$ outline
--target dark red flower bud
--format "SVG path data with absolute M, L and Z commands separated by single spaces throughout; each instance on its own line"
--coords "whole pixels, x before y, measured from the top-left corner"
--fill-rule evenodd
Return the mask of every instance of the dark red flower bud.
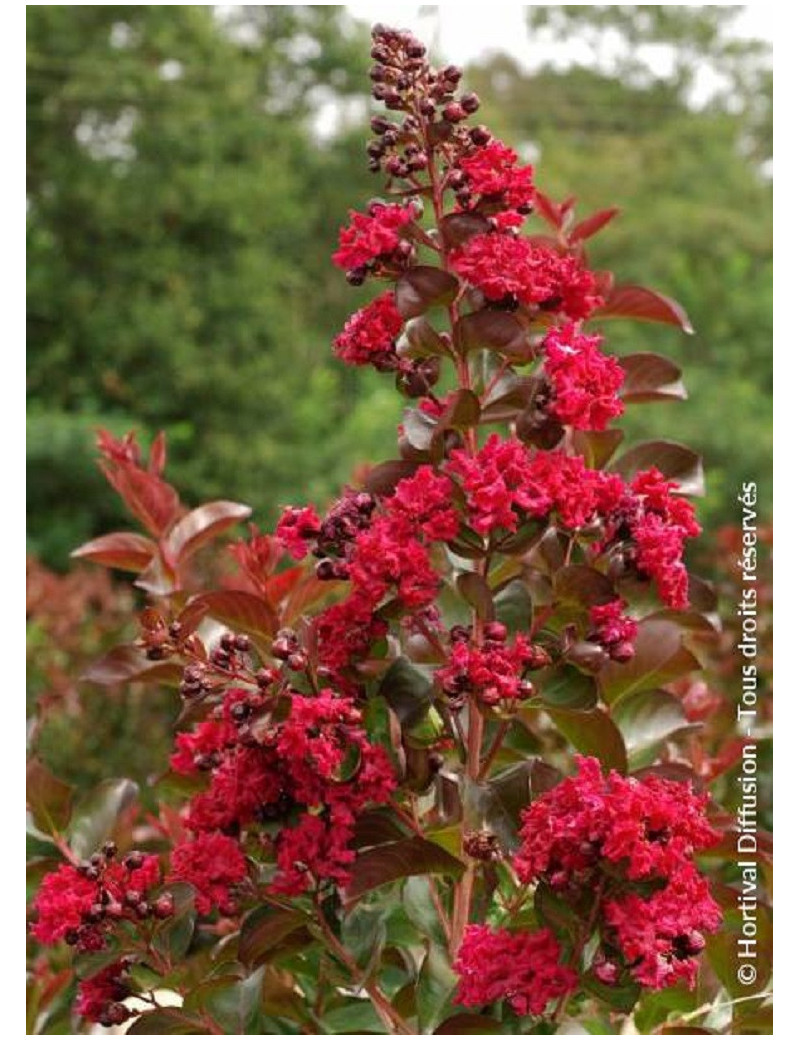
M 159 919 L 166 919 L 174 915 L 175 907 L 174 896 L 170 893 L 164 893 L 156 900 L 153 906 L 154 915 Z
M 456 123 L 462 121 L 466 118 L 467 114 L 463 107 L 458 102 L 449 102 L 444 108 L 442 114 L 444 119 L 452 123 Z
M 480 108 L 480 100 L 477 94 L 473 92 L 461 96 L 460 103 L 464 111 L 469 114 L 475 113 Z
M 483 124 L 470 129 L 469 134 L 471 140 L 475 145 L 480 147 L 484 146 L 490 142 L 492 138 L 490 131 Z
M 504 642 L 507 637 L 507 627 L 500 622 L 489 622 L 484 625 L 483 633 L 485 639 L 494 642 Z

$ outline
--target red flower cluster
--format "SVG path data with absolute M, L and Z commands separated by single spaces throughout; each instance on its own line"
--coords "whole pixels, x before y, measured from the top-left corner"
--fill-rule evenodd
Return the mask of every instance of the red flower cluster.
M 546 246 L 532 245 L 527 239 L 510 234 L 488 233 L 473 236 L 466 244 L 453 252 L 451 262 L 453 269 L 474 287 L 480 289 L 488 300 L 496 302 L 510 302 L 561 313 L 574 320 L 582 320 L 603 303 L 594 275 L 570 254 L 563 255 Z
M 142 912 L 151 912 L 146 900 L 149 891 L 160 883 L 161 873 L 157 856 L 132 853 L 120 863 L 98 852 L 88 863 L 78 866 L 64 864 L 44 877 L 34 902 L 37 919 L 30 932 L 42 943 L 52 945 L 64 939 L 81 950 L 99 950 L 105 946 L 107 934 L 116 922 L 124 919 L 137 921 Z
M 191 882 L 198 889 L 198 906 L 202 913 L 216 906 L 226 913 L 234 909 L 229 887 L 246 877 L 246 862 L 234 836 L 265 823 L 278 826 L 272 843 L 278 868 L 273 889 L 294 895 L 305 890 L 313 878 L 345 883 L 353 854 L 348 848 L 357 814 L 369 803 L 386 801 L 395 783 L 390 764 L 382 748 L 370 744 L 360 724 L 360 714 L 351 701 L 326 689 L 310 698 L 289 690 L 276 702 L 288 707 L 287 717 L 273 718 L 273 701 L 263 695 L 235 689 L 228 693 L 218 718 L 200 723 L 192 733 L 180 736 L 172 767 L 191 774 L 210 771 L 209 788 L 191 798 L 185 817 L 186 826 L 198 837 L 174 849 L 171 878 Z
M 714 932 L 721 922 L 720 909 L 713 899 L 707 882 L 689 863 L 683 863 L 671 874 L 665 888 L 646 898 L 634 893 L 627 893 L 619 898 L 605 901 L 603 915 L 613 944 L 617 946 L 634 979 L 647 988 L 660 989 L 683 981 L 694 987 L 697 973 L 697 956 L 706 947 L 703 932 Z
M 105 967 L 95 974 L 87 977 L 79 983 L 75 1010 L 79 1016 L 108 1028 L 123 1023 L 129 1018 L 131 1013 L 121 1002 L 132 994 L 127 981 L 128 965 L 126 961 L 120 959 Z
M 608 961 L 619 960 L 619 969 L 628 968 L 644 985 L 659 986 L 694 977 L 695 965 L 674 966 L 675 961 L 683 963 L 703 948 L 694 935 L 701 929 L 714 930 L 720 918 L 706 883 L 693 864 L 694 854 L 715 844 L 718 837 L 705 816 L 706 800 L 692 793 L 691 786 L 651 775 L 641 778 L 623 777 L 612 771 L 604 777 L 598 760 L 578 757 L 578 776 L 565 779 L 533 803 L 523 814 L 520 848 L 514 859 L 514 867 L 523 882 L 541 881 L 568 898 L 589 888 L 610 893 L 602 903 L 605 952 L 600 973 L 609 976 Z M 652 957 L 645 965 L 633 951 L 637 944 L 644 949 L 652 936 L 660 937 L 652 953 L 666 962 L 654 973 Z M 631 888 L 629 882 L 664 881 L 667 886 L 646 897 Z M 637 922 L 647 929 L 637 933 L 638 926 Z
M 495 138 L 483 147 L 476 149 L 462 158 L 456 168 L 464 174 L 465 182 L 459 189 L 459 198 L 468 194 L 472 197 L 462 203 L 463 208 L 470 209 L 489 204 L 495 210 L 514 211 L 520 215 L 530 213 L 533 206 L 534 192 L 532 180 L 533 170 L 530 165 L 521 167 L 517 165 L 518 157 L 516 152 Z
M 394 292 L 387 291 L 350 316 L 341 332 L 334 341 L 334 352 L 342 361 L 356 366 L 374 364 L 380 371 L 393 367 L 396 363 L 394 344 L 405 324 L 395 305 Z
M 460 979 L 455 1001 L 466 1006 L 481 1006 L 505 999 L 518 1015 L 542 1015 L 549 1001 L 570 993 L 577 987 L 578 977 L 573 970 L 560 964 L 560 946 L 549 928 L 531 932 L 498 929 L 494 931 L 487 925 L 469 925 L 453 967 Z
M 594 606 L 590 610 L 591 629 L 588 637 L 590 641 L 597 642 L 607 650 L 613 660 L 628 661 L 633 654 L 632 644 L 636 637 L 638 629 L 636 621 L 624 614 L 626 603 L 620 598 L 608 603 Z
M 534 687 L 524 677 L 526 672 L 550 663 L 549 655 L 538 645 L 532 645 L 522 634 L 516 634 L 511 645 L 506 644 L 507 631 L 505 626 L 495 621 L 485 626 L 483 642 L 478 647 L 470 642 L 469 632 L 464 629 L 454 629 L 451 634 L 452 647 L 448 664 L 434 674 L 448 697 L 457 701 L 470 694 L 486 706 L 492 707 L 506 703 L 510 704 L 531 696 Z
M 625 380 L 625 372 L 617 360 L 598 349 L 603 337 L 583 335 L 574 323 L 551 329 L 544 341 L 545 360 L 544 368 L 554 393 L 554 399 L 550 407 L 552 412 L 561 423 L 582 430 L 604 430 L 610 421 L 625 410 L 618 394 Z
M 195 903 L 199 913 L 208 914 L 216 907 L 226 914 L 235 913 L 236 905 L 231 896 L 231 887 L 247 877 L 247 862 L 237 840 L 214 831 L 200 834 L 192 840 L 182 842 L 174 847 L 171 854 L 171 871 L 169 880 L 191 884 L 195 890 Z
M 371 206 L 368 214 L 350 211 L 351 224 L 346 228 L 341 228 L 339 236 L 339 249 L 332 255 L 333 262 L 339 267 L 347 271 L 365 270 L 374 265 L 375 261 L 391 259 L 401 241 L 400 231 L 414 219 L 416 213 L 414 205 L 384 204 L 376 203 Z

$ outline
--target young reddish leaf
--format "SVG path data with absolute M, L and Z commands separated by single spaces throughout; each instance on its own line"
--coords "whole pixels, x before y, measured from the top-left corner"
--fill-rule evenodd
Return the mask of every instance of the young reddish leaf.
M 160 477 L 165 468 L 167 459 L 167 448 L 166 435 L 164 431 L 159 431 L 152 441 L 149 458 L 148 468 L 150 473 Z
M 35 826 L 43 835 L 54 836 L 62 833 L 70 821 L 74 791 L 73 787 L 54 776 L 40 759 L 34 757 L 28 761 L 26 769 L 26 781 L 27 801 Z
M 528 407 L 539 382 L 535 377 L 517 375 L 511 371 L 507 371 L 496 382 L 484 400 L 481 416 L 481 421 L 486 423 L 512 421 L 520 411 Z
M 423 316 L 408 320 L 404 332 L 405 343 L 399 351 L 403 356 L 420 357 L 440 356 L 448 353 L 444 342 L 438 333 Z
M 568 236 L 570 243 L 575 243 L 586 240 L 596 234 L 613 219 L 617 216 L 620 211 L 618 208 L 614 207 L 598 211 L 578 223 L 573 229 Z
M 263 638 L 271 638 L 278 629 L 278 621 L 274 610 L 262 599 L 248 592 L 236 590 L 220 590 L 202 593 L 192 599 L 191 603 L 195 606 L 201 605 L 206 608 L 209 614 L 235 631 Z
M 476 425 L 480 419 L 481 405 L 476 395 L 470 389 L 459 389 L 450 399 L 444 412 L 437 423 L 438 432 L 451 428 L 462 429 L 467 429 Z
M 640 471 L 655 467 L 669 480 L 678 484 L 677 490 L 686 495 L 702 495 L 704 491 L 704 481 L 702 459 L 693 451 L 680 444 L 669 441 L 649 441 L 635 445 L 616 460 L 610 468 L 629 481 Z
M 132 681 L 139 682 L 148 681 L 179 682 L 182 671 L 181 666 L 168 661 L 156 662 L 149 660 L 143 652 L 131 645 L 122 645 L 114 648 L 87 668 L 82 676 L 83 680 L 105 686 L 111 686 Z
M 270 605 L 276 609 L 279 605 L 308 573 L 303 566 L 293 566 L 276 574 L 269 576 L 264 583 L 264 593 Z
M 454 276 L 439 268 L 428 266 L 418 266 L 408 269 L 398 280 L 395 291 L 397 309 L 404 319 L 413 318 L 422 315 L 433 305 L 448 303 L 454 298 L 458 288 L 458 281 Z
M 563 567 L 553 575 L 553 590 L 556 599 L 587 607 L 607 603 L 616 598 L 616 593 L 612 582 L 604 575 L 590 566 L 581 564 L 576 564 Z
M 700 668 L 700 663 L 684 644 L 684 630 L 679 624 L 668 618 L 648 618 L 640 623 L 635 643 L 635 656 L 625 664 L 611 662 L 600 672 L 599 679 L 603 696 L 607 703 L 612 704 L 624 696 L 640 690 L 653 689 Z
M 269 959 L 269 955 L 287 937 L 305 926 L 307 919 L 303 913 L 294 909 L 265 905 L 257 908 L 248 915 L 243 922 L 239 937 L 238 958 L 248 968 L 252 970 Z
M 464 863 L 447 852 L 441 846 L 417 836 L 363 850 L 353 864 L 351 879 L 345 893 L 345 903 L 352 905 L 367 892 L 383 885 L 406 877 L 423 874 L 445 874 L 457 878 L 464 872 Z
M 413 475 L 419 467 L 419 463 L 408 460 L 389 460 L 375 466 L 369 470 L 364 481 L 364 486 L 367 491 L 379 497 L 384 497 L 392 494 L 400 481 Z
M 593 313 L 592 319 L 629 318 L 635 320 L 673 325 L 678 327 L 688 334 L 692 334 L 694 330 L 686 313 L 680 305 L 669 297 L 656 291 L 635 285 L 620 285 L 613 288 L 603 307 Z
M 528 323 L 526 318 L 520 311 L 514 312 L 489 309 L 483 309 L 464 316 L 457 321 L 454 331 L 455 342 L 459 350 L 465 353 L 471 350 L 487 348 L 515 360 L 529 359 L 531 352 L 531 346 L 528 340 Z
M 603 431 L 573 431 L 573 445 L 576 451 L 581 454 L 589 467 L 599 469 L 604 468 L 624 439 L 623 430 L 614 428 Z
M 534 206 L 538 214 L 549 224 L 555 229 L 560 230 L 563 223 L 563 216 L 561 207 L 540 190 L 535 188 L 534 191 Z
M 149 565 L 139 576 L 134 583 L 138 587 L 155 596 L 166 596 L 176 591 L 180 588 L 179 578 L 175 570 L 165 559 L 160 549 L 153 557 Z
M 155 475 L 139 469 L 130 464 L 117 466 L 104 460 L 99 464 L 109 482 L 116 490 L 130 510 L 150 533 L 157 537 L 162 536 L 175 520 L 181 509 L 180 501 L 176 491 L 168 484 Z
M 643 403 L 662 400 L 686 400 L 687 394 L 682 381 L 680 368 L 667 358 L 655 353 L 634 353 L 618 359 L 626 374 L 625 382 L 620 394 L 621 398 L 628 403 Z
M 86 794 L 77 805 L 71 819 L 68 832 L 70 845 L 78 858 L 85 859 L 98 850 L 103 843 L 112 836 L 121 813 L 136 801 L 139 791 L 137 784 L 127 778 L 104 780 Z
M 440 224 L 443 237 L 448 247 L 452 248 L 462 245 L 475 235 L 488 232 L 491 228 L 488 219 L 477 213 L 471 212 L 459 212 L 445 216 Z
M 74 558 L 83 559 L 109 567 L 132 571 L 138 573 L 147 568 L 157 548 L 156 544 L 150 539 L 132 532 L 114 532 L 97 538 L 85 543 L 70 554 Z
M 476 572 L 472 571 L 460 573 L 455 582 L 461 595 L 475 610 L 480 619 L 485 621 L 494 619 L 494 606 L 492 592 L 486 580 Z
M 194 554 L 206 543 L 233 525 L 249 517 L 252 511 L 248 506 L 230 501 L 215 501 L 196 508 L 180 519 L 170 532 L 166 544 L 167 557 L 176 563 L 184 561 Z
M 315 574 L 310 573 L 294 586 L 285 603 L 281 612 L 280 619 L 283 624 L 291 625 L 301 616 L 317 603 L 329 596 L 335 596 L 337 592 L 343 588 L 344 583 L 337 581 L 320 581 Z
M 608 713 L 600 707 L 596 707 L 590 711 L 567 711 L 548 707 L 547 712 L 557 728 L 579 752 L 597 757 L 607 769 L 614 769 L 624 775 L 627 771 L 628 766 L 625 742 L 618 726 Z M 530 715 L 530 709 L 523 709 L 523 718 L 526 711 Z

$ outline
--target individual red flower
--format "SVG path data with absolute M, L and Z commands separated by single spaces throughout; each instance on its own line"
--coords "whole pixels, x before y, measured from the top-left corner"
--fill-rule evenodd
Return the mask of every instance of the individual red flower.
M 339 232 L 339 248 L 333 255 L 333 262 L 342 269 L 349 270 L 367 267 L 379 258 L 390 256 L 400 243 L 400 231 L 415 218 L 415 209 L 412 205 L 386 204 L 374 204 L 367 215 L 350 210 L 350 225 Z
M 575 971 L 560 963 L 561 951 L 557 940 L 549 928 L 533 932 L 500 929 L 492 930 L 488 925 L 468 925 L 454 965 L 459 981 L 455 999 L 459 1003 L 468 1007 L 481 1006 L 505 999 L 517 1015 L 543 1015 L 549 1001 L 565 996 L 577 988 L 578 978 Z
M 693 988 L 697 974 L 697 957 L 705 947 L 704 932 L 715 932 L 721 923 L 721 911 L 711 895 L 708 883 L 690 864 L 684 864 L 672 873 L 665 888 L 646 897 L 632 892 L 604 902 L 602 912 L 607 931 L 607 946 L 617 946 L 634 979 L 646 987 L 658 990 L 683 981 Z
M 551 330 L 544 339 L 544 370 L 550 382 L 554 396 L 549 410 L 563 424 L 582 430 L 603 431 L 613 418 L 623 413 L 624 407 L 618 395 L 625 379 L 625 372 L 616 359 L 604 354 L 598 349 L 603 337 L 583 335 L 575 324 L 571 323 Z
M 214 831 L 200 834 L 190 840 L 182 842 L 174 847 L 171 854 L 170 882 L 184 882 L 192 885 L 196 893 L 196 905 L 199 913 L 208 914 L 216 907 L 224 913 L 233 913 L 236 907 L 231 894 L 231 887 L 247 877 L 247 862 L 237 840 Z
M 419 467 L 413 475 L 400 481 L 391 496 L 385 502 L 385 509 L 390 516 L 406 520 L 410 536 L 421 534 L 428 542 L 452 540 L 458 532 L 460 519 L 453 505 L 453 485 L 450 479 L 436 474 L 432 467 L 427 465 Z
M 496 232 L 473 236 L 465 245 L 452 252 L 451 261 L 453 269 L 473 286 L 481 290 L 488 300 L 499 302 L 513 301 L 525 305 L 562 313 L 573 320 L 582 320 L 603 303 L 594 275 L 570 254 L 561 254 L 546 246 L 534 245 L 522 237 Z
M 598 643 L 605 648 L 613 659 L 623 662 L 629 659 L 633 653 L 633 642 L 637 636 L 638 626 L 635 620 L 625 615 L 626 602 L 620 598 L 605 604 L 596 605 L 590 608 L 591 629 L 589 635 L 590 640 Z
M 309 553 L 310 543 L 319 534 L 321 522 L 315 510 L 310 506 L 305 507 L 287 507 L 283 512 L 277 524 L 275 536 L 280 543 L 293 558 L 302 559 Z
M 441 583 L 441 576 L 432 566 L 427 549 L 417 539 L 409 538 L 406 523 L 398 526 L 393 516 L 378 517 L 370 528 L 358 536 L 350 563 L 350 575 L 354 586 L 377 606 L 387 593 L 393 592 L 404 606 L 411 608 L 423 607 L 434 601 Z
M 121 1002 L 131 995 L 132 991 L 127 981 L 128 965 L 123 959 L 108 965 L 98 972 L 83 979 L 79 984 L 75 1009 L 78 1015 L 87 1020 L 107 1027 L 123 1024 L 132 1014 Z
M 503 210 L 521 210 L 529 213 L 533 204 L 534 193 L 532 180 L 533 168 L 529 165 L 519 167 L 517 153 L 497 139 L 493 139 L 486 145 L 476 149 L 460 160 L 458 167 L 466 177 L 465 191 L 476 197 L 475 203 L 488 202 Z
M 394 342 L 404 327 L 404 321 L 397 309 L 393 292 L 387 291 L 349 317 L 341 333 L 334 339 L 334 353 L 344 362 L 358 366 L 375 363 L 378 367 L 390 367 L 394 351 Z

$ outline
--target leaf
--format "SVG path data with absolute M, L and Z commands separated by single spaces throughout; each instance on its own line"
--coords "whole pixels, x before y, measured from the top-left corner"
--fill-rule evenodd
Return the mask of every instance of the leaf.
M 455 342 L 459 350 L 465 353 L 477 349 L 489 349 L 509 358 L 522 359 L 530 356 L 531 348 L 528 338 L 528 327 L 527 320 L 521 313 L 490 309 L 482 309 L 458 319 L 454 328 Z
M 167 555 L 174 561 L 181 562 L 191 557 L 205 544 L 228 528 L 250 516 L 252 511 L 248 506 L 230 501 L 215 501 L 196 508 L 184 516 L 170 531 L 166 544 Z
M 344 1034 L 350 1035 L 367 1034 L 385 1034 L 387 1030 L 370 1000 L 360 999 L 353 999 L 338 1007 L 326 1012 L 324 1022 L 327 1034 L 333 1035 Z
M 290 935 L 305 927 L 307 918 L 298 910 L 266 905 L 257 908 L 246 916 L 243 922 L 239 938 L 238 955 L 240 961 L 250 970 L 268 961 L 271 953 Z
M 626 374 L 625 382 L 620 393 L 620 398 L 628 403 L 642 403 L 663 400 L 686 400 L 687 394 L 682 381 L 680 368 L 669 359 L 654 353 L 634 353 L 618 359 Z
M 458 288 L 458 280 L 452 275 L 439 268 L 421 265 L 409 269 L 398 279 L 395 290 L 396 307 L 404 319 L 412 318 L 422 315 L 432 306 L 436 304 L 448 303 L 454 298 Z
M 616 701 L 612 709 L 612 717 L 622 733 L 632 764 L 637 767 L 645 764 L 644 759 L 648 752 L 655 751 L 664 740 L 680 732 L 697 728 L 686 717 L 682 703 L 674 694 L 662 689 L 650 689 L 637 691 Z
M 553 588 L 555 599 L 585 607 L 607 603 L 615 599 L 617 595 L 612 582 L 604 575 L 590 566 L 581 564 L 574 564 L 560 568 L 553 577 Z
M 238 632 L 243 632 L 256 637 L 271 638 L 278 629 L 278 622 L 274 611 L 263 599 L 251 593 L 238 590 L 220 590 L 199 594 L 190 601 L 194 607 L 204 606 L 210 615 Z
M 68 825 L 71 816 L 74 788 L 53 775 L 40 759 L 33 757 L 27 762 L 26 777 L 27 804 L 30 809 L 33 821 L 37 829 L 44 835 L 53 836 L 60 835 Z
M 574 243 L 588 239 L 598 232 L 619 214 L 620 210 L 615 207 L 598 211 L 581 221 L 573 228 L 568 237 L 569 243 Z
M 589 971 L 583 974 L 581 978 L 581 986 L 586 992 L 599 999 L 614 1009 L 629 1014 L 635 1007 L 641 993 L 641 986 L 630 981 L 623 985 L 619 983 L 612 985 L 606 985 L 596 978 L 593 972 Z
M 465 1013 L 460 1013 L 450 1017 L 443 1022 L 434 1031 L 434 1035 L 468 1035 L 472 1034 L 499 1035 L 499 1023 L 494 1019 L 485 1015 L 472 1015 Z
M 155 542 L 141 535 L 130 532 L 113 532 L 85 543 L 70 554 L 72 558 L 83 559 L 109 567 L 136 572 L 140 572 L 148 566 L 157 549 Z
M 491 226 L 488 220 L 480 214 L 472 212 L 462 212 L 449 214 L 441 220 L 439 225 L 444 239 L 448 247 L 452 248 L 463 244 L 476 234 L 485 233 L 490 230 Z
M 477 783 L 467 780 L 464 789 L 464 813 L 471 826 L 478 829 L 485 824 L 496 836 L 506 850 L 516 848 L 521 812 L 540 794 L 556 785 L 562 778 L 562 774 L 539 758 L 533 758 L 509 767 L 487 781 Z
M 704 483 L 702 461 L 696 453 L 682 445 L 671 441 L 649 441 L 635 445 L 616 460 L 610 468 L 628 480 L 632 479 L 638 472 L 654 466 L 668 479 L 677 483 L 679 492 L 686 495 L 704 495 Z
M 479 422 L 481 410 L 480 402 L 473 391 L 463 388 L 458 390 L 449 398 L 444 412 L 437 423 L 438 431 L 442 431 L 453 428 L 458 429 L 467 429 L 474 426 Z
M 445 1012 L 451 1008 L 453 996 L 458 979 L 451 967 L 446 952 L 431 943 L 420 971 L 416 992 L 417 1016 L 421 1033 L 430 1033 L 440 1020 Z
M 68 832 L 69 843 L 76 855 L 84 860 L 101 847 L 103 843 L 113 835 L 120 814 L 135 802 L 139 793 L 138 785 L 131 780 L 124 778 L 103 780 L 83 797 L 77 805 L 73 813 Z
M 405 437 L 411 447 L 420 452 L 427 452 L 431 447 L 438 428 L 438 420 L 417 408 L 406 408 L 403 413 L 402 425 Z
M 431 882 L 427 877 L 415 876 L 407 879 L 403 887 L 402 903 L 404 912 L 415 928 L 438 945 L 446 946 L 446 940 L 440 919 L 434 904 L 431 893 Z
M 171 917 L 157 924 L 152 942 L 155 948 L 173 962 L 179 961 L 186 953 L 193 939 L 196 916 L 194 890 L 190 884 L 176 883 L 166 887 L 163 892 L 172 894 L 174 901 L 174 912 Z
M 176 491 L 158 476 L 141 470 L 130 464 L 114 466 L 102 460 L 99 467 L 130 510 L 153 536 L 161 537 L 175 520 L 181 509 L 181 505 Z
M 364 811 L 357 816 L 354 827 L 354 834 L 351 844 L 353 848 L 362 848 L 371 847 L 396 841 L 407 836 L 407 832 L 400 827 L 396 818 L 387 811 L 378 809 Z
M 494 612 L 496 619 L 506 625 L 510 633 L 524 632 L 529 633 L 532 621 L 532 608 L 530 591 L 524 581 L 516 579 L 508 583 L 494 598 Z
M 433 693 L 432 684 L 428 676 L 415 666 L 404 656 L 395 660 L 382 678 L 377 695 L 383 696 L 396 715 L 402 727 L 407 728 L 422 718 L 433 702 Z
M 345 901 L 350 904 L 354 903 L 368 891 L 393 881 L 419 874 L 445 874 L 459 878 L 465 865 L 438 845 L 417 836 L 389 844 L 385 844 L 360 852 L 353 865 L 351 879 L 345 893 Z
M 156 662 L 149 660 L 143 652 L 131 645 L 123 645 L 114 648 L 87 668 L 81 676 L 83 680 L 105 686 L 110 686 L 133 681 L 139 682 L 152 681 L 178 682 L 183 671 L 180 665 L 167 661 Z
M 540 690 L 541 699 L 547 707 L 553 707 L 559 709 L 586 710 L 594 708 L 598 699 L 598 689 L 596 677 L 582 672 L 570 665 L 564 664 L 543 670 L 536 674 L 536 683 Z
M 640 321 L 661 323 L 680 327 L 686 334 L 692 334 L 694 330 L 686 313 L 680 305 L 669 297 L 653 290 L 632 284 L 615 286 L 607 298 L 604 306 L 593 313 L 592 319 L 627 318 Z
M 635 656 L 625 664 L 612 662 L 602 669 L 598 677 L 604 699 L 610 704 L 637 691 L 659 687 L 699 668 L 700 664 L 694 655 L 684 646 L 684 632 L 681 626 L 670 618 L 648 618 L 640 623 L 634 644 Z
M 484 578 L 476 572 L 468 571 L 458 575 L 456 582 L 459 593 L 474 609 L 478 617 L 483 621 L 492 620 L 494 616 L 494 606 L 491 589 Z
M 609 430 L 592 432 L 586 431 L 573 431 L 573 445 L 576 451 L 582 455 L 589 468 L 603 469 L 624 439 L 623 431 L 615 428 Z
M 596 707 L 590 711 L 565 711 L 547 707 L 547 712 L 559 731 L 565 736 L 577 751 L 598 758 L 607 769 L 614 769 L 623 774 L 627 773 L 628 766 L 625 741 L 618 725 L 602 708 Z
M 146 1012 L 139 1016 L 132 1025 L 127 1028 L 125 1035 L 208 1035 L 208 1024 L 199 1019 L 186 1014 L 182 1009 L 166 1007 Z
M 364 480 L 364 486 L 367 491 L 379 497 L 385 497 L 393 494 L 400 481 L 414 475 L 419 466 L 418 462 L 407 460 L 389 460 L 372 467 Z
M 141 573 L 134 583 L 138 587 L 155 596 L 166 596 L 179 589 L 180 584 L 176 570 L 165 558 L 163 553 L 160 549 L 153 556 L 149 564 Z

